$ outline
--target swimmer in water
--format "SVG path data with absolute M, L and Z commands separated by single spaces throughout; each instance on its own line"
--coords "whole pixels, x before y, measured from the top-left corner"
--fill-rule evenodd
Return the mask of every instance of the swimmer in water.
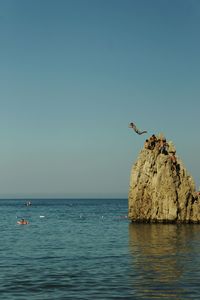
M 25 225 L 29 224 L 29 222 L 27 220 L 23 219 L 22 219 L 16 223 L 18 224 Z

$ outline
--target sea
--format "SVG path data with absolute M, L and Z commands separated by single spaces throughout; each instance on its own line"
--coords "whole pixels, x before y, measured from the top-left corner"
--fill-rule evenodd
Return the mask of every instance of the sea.
M 0 300 L 62 300 L 66 299 L 75 300 L 86 300 L 171 299 L 200 299 L 200 225 L 150 224 L 132 224 L 127 217 L 128 205 L 126 199 L 31 199 L 32 205 L 27 207 L 24 199 L 0 200 Z M 23 217 L 29 221 L 29 225 L 20 225 L 16 223 Z

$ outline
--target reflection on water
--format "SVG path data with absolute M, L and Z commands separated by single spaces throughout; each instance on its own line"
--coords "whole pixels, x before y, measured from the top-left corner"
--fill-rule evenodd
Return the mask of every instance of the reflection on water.
M 170 299 L 200 299 L 200 290 L 199 286 L 200 274 L 200 256 L 199 252 L 200 246 L 200 225 L 185 225 L 163 224 L 131 224 L 129 226 L 129 239 L 130 251 L 132 255 L 132 266 L 135 274 L 134 278 L 131 278 L 133 287 L 138 297 L 145 299 L 157 299 L 161 298 Z

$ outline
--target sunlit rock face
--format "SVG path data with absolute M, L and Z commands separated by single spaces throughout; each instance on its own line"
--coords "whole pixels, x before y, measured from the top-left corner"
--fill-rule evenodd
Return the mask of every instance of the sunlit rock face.
M 143 148 L 139 154 L 139 155 L 131 170 L 128 205 L 129 207 L 129 219 L 134 222 L 163 222 L 186 223 L 200 223 L 200 199 L 197 195 L 193 178 L 188 173 L 181 160 L 176 155 L 177 162 L 175 167 L 171 158 L 172 154 L 177 152 L 172 142 L 169 142 L 167 154 L 161 154 L 157 146 L 153 150 Z

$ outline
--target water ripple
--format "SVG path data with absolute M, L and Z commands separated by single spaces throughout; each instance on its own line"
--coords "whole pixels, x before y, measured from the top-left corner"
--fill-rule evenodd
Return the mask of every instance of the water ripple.
M 89 200 L 68 200 L 32 201 L 32 207 L 27 209 L 22 202 L 11 201 L 11 202 L 4 201 L 0 208 L 3 216 L 0 221 L 1 234 L 0 255 L 0 295 L 3 300 L 52 300 L 57 299 L 62 300 L 66 299 L 73 300 L 100 300 L 169 299 L 200 299 L 199 281 L 200 269 L 200 225 L 186 225 L 178 226 L 170 224 L 130 224 L 125 217 L 127 206 L 127 200 Z M 16 215 L 29 214 L 30 226 L 16 226 Z M 46 218 L 39 218 L 42 214 Z

